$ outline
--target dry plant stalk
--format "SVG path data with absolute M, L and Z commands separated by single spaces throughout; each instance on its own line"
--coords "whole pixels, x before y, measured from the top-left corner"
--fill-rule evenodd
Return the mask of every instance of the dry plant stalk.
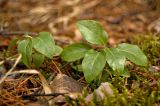
M 17 59 L 12 67 L 0 80 L 0 85 L 7 77 L 14 69 L 19 62 L 22 56 L 20 53 Z

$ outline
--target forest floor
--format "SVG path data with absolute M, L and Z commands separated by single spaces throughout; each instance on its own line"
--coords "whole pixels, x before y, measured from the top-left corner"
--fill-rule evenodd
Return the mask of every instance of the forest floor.
M 74 42 L 80 42 L 82 38 L 76 26 L 76 21 L 83 19 L 91 19 L 100 22 L 109 35 L 108 44 L 110 46 L 114 46 L 117 44 L 124 42 L 135 43 L 141 47 L 144 52 L 149 51 L 150 54 L 152 54 L 148 49 L 144 48 L 141 42 L 145 40 L 143 36 L 147 35 L 155 37 L 159 37 L 160 29 L 160 11 L 156 9 L 156 5 L 154 2 L 150 2 L 137 0 L 29 0 L 20 0 L 22 1 L 14 0 L 0 0 L 0 61 L 6 60 L 5 53 L 9 44 L 13 40 L 22 36 L 27 33 L 34 37 L 38 33 L 44 31 L 51 32 L 57 44 L 64 46 L 70 44 Z M 42 85 L 40 81 L 36 75 L 17 75 L 8 77 L 0 87 L 1 91 L 0 101 L 0 105 L 21 105 L 26 105 L 31 106 L 32 101 L 33 103 L 32 105 L 43 106 L 48 104 L 40 104 L 39 101 L 37 103 L 37 98 L 32 98 L 27 99 L 22 98 L 22 94 L 30 94 L 42 90 Z M 139 75 L 143 80 L 151 82 L 151 87 L 156 86 L 156 81 L 159 75 L 160 69 L 159 64 L 160 66 L 160 56 L 156 58 L 158 63 L 150 63 L 155 69 L 158 74 L 151 76 L 142 69 L 139 69 L 143 72 L 135 72 L 140 68 L 134 67 L 134 74 Z M 52 79 L 50 75 L 52 73 L 54 77 L 59 73 L 57 67 L 62 61 L 57 57 L 52 60 L 46 62 L 45 64 L 48 64 L 48 67 L 42 66 L 41 69 L 47 71 L 43 73 L 49 82 Z M 90 85 L 86 83 L 82 74 L 81 73 L 71 72 L 72 68 L 69 66 L 65 67 L 60 71 L 70 77 L 71 77 L 81 83 L 88 89 L 90 93 L 99 86 Z M 5 62 L 8 65 L 0 66 L 0 79 L 4 76 L 7 70 L 11 68 L 13 64 L 13 60 L 11 63 Z M 141 39 L 137 41 L 133 40 L 134 36 L 142 35 Z M 111 82 L 116 89 L 116 84 L 113 84 L 120 80 L 123 84 L 122 80 L 117 78 L 115 81 Z M 130 85 L 136 86 L 137 80 Z M 156 46 L 155 50 L 159 50 L 160 46 Z M 154 104 L 158 106 L 157 100 Z M 155 92 L 156 91 L 160 90 L 159 88 L 156 88 Z M 132 89 L 127 92 L 131 93 Z M 12 53 L 16 55 L 16 52 Z M 19 69 L 18 65 L 16 69 Z M 142 81 L 140 79 L 138 83 Z M 55 102 L 58 99 L 54 99 Z M 141 87 L 144 86 L 142 83 Z M 160 104 L 160 99 L 158 101 Z M 22 67 L 19 68 L 22 69 Z M 126 81 L 126 79 L 123 80 Z
M 124 41 L 132 36 L 139 34 L 157 30 L 159 30 L 153 27 L 155 25 L 152 25 L 154 21 L 158 20 L 159 16 L 159 11 L 155 11 L 154 3 L 147 4 L 147 2 L 141 2 L 137 0 L 130 1 L 116 0 L 111 1 L 107 0 L 92 0 L 94 1 L 82 0 L 83 1 L 76 0 L 72 2 L 68 0 L 68 1 L 64 2 L 63 0 L 57 1 L 53 0 L 41 1 L 35 0 L 28 2 L 27 0 L 19 1 L 11 1 L 6 0 L 7 4 L 1 6 L 0 13 L 0 20 L 2 29 L 7 32 L 18 32 L 16 31 L 25 32 L 34 32 L 47 31 L 52 32 L 57 39 L 64 40 L 71 40 L 79 41 L 81 38 L 78 32 L 75 24 L 77 20 L 84 19 L 93 19 L 99 21 L 104 27 L 108 33 L 109 37 L 109 44 L 116 44 Z M 3 42 L 2 41 L 0 45 L 7 45 L 7 42 L 1 38 Z M 14 36 L 14 33 L 12 36 L 8 36 L 10 37 Z M 4 36 L 6 35 L 1 35 Z

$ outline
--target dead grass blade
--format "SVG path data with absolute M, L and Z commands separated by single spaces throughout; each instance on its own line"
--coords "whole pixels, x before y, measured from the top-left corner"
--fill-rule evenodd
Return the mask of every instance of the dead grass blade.
M 47 81 L 44 77 L 39 71 L 32 69 L 27 69 L 25 70 L 15 71 L 9 74 L 21 74 L 19 73 L 28 74 L 37 74 L 39 77 L 42 83 L 42 84 L 45 94 L 51 94 L 52 92 L 52 90 L 49 85 Z M 52 102 L 53 101 L 49 101 L 49 106 L 51 106 Z
M 37 74 L 39 77 L 42 83 L 42 84 L 45 94 L 49 94 L 53 92 L 52 91 L 47 81 L 44 77 L 38 70 L 31 69 L 27 69 L 25 70 L 15 71 L 9 74 L 22 74 L 20 73 L 27 74 Z
M 11 73 L 19 62 L 22 56 L 20 53 L 19 55 L 11 69 L 0 79 L 0 84 L 5 80 L 7 76 Z

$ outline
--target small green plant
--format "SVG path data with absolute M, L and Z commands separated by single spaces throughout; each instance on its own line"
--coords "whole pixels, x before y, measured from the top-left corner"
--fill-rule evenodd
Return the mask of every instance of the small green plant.
M 94 80 L 101 74 L 103 70 L 107 63 L 112 69 L 114 75 L 119 75 L 124 76 L 129 75 L 127 69 L 126 67 L 125 69 L 125 60 L 129 60 L 137 65 L 142 66 L 146 66 L 147 64 L 147 59 L 143 52 L 140 50 L 138 46 L 124 43 L 120 44 L 113 48 L 109 48 L 106 46 L 108 37 L 107 33 L 105 31 L 99 23 L 95 21 L 91 20 L 82 20 L 77 22 L 77 25 L 81 33 L 85 39 L 88 43 L 76 43 L 69 45 L 62 50 L 62 48 L 56 45 L 54 41 L 54 40 L 49 32 L 40 32 L 37 37 L 25 36 L 23 40 L 18 41 L 18 52 L 22 54 L 22 61 L 27 67 L 31 67 L 33 63 L 37 69 L 44 61 L 45 57 L 50 59 L 54 56 L 58 56 L 60 55 L 63 60 L 68 62 L 72 62 L 77 61 L 82 59 L 82 62 L 78 67 L 84 74 L 86 81 L 89 83 Z M 94 45 L 98 47 L 98 49 L 93 49 Z
M 99 23 L 95 21 L 91 20 L 82 20 L 77 22 L 77 25 L 80 31 L 84 38 L 88 43 L 76 43 L 69 45 L 66 47 L 64 49 L 61 54 L 61 58 L 65 61 L 69 62 L 73 62 L 78 60 L 83 59 L 81 65 L 78 66 L 84 74 L 86 81 L 89 83 L 97 78 L 102 72 L 105 66 L 108 66 L 105 64 L 108 64 L 112 69 L 115 75 L 118 75 L 125 76 L 127 72 L 128 73 L 127 69 L 125 67 L 125 61 L 128 60 L 132 62 L 137 65 L 142 66 L 147 66 L 147 59 L 143 52 L 142 52 L 138 46 L 130 44 L 125 44 L 127 43 L 120 44 L 113 48 L 109 48 L 106 46 L 107 42 L 108 36 L 107 34 Z M 93 45 L 94 47 L 95 45 L 99 47 L 99 49 L 93 49 Z
M 27 35 L 27 36 L 23 37 L 25 38 L 21 40 L 18 42 L 18 52 L 22 54 L 22 61 L 27 67 L 31 67 L 32 63 L 34 64 L 37 69 L 44 61 L 45 57 L 50 58 L 48 59 L 52 59 L 53 56 L 56 56 L 60 54 L 62 50 L 62 48 L 56 45 L 55 44 L 55 43 L 51 34 L 47 32 L 40 32 L 37 37 L 32 38 L 32 37 Z

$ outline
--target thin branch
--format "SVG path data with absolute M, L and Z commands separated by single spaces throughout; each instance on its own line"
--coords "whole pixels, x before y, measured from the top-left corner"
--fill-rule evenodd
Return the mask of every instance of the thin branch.
M 21 54 L 20 54 L 12 67 L 0 80 L 0 84 L 5 80 L 7 76 L 11 73 L 19 62 L 22 56 Z
M 65 95 L 67 93 L 52 93 L 48 94 L 34 94 L 26 95 L 22 95 L 23 98 L 27 98 L 35 96 L 54 96 Z
M 30 32 L 20 31 L 10 32 L 6 31 L 0 31 L 0 35 L 23 35 L 27 34 L 32 36 L 36 36 L 38 34 L 34 32 Z
M 52 61 L 52 62 L 55 66 L 59 74 L 63 74 L 62 73 L 59 68 L 53 60 Z
M 9 57 L 4 60 L 0 61 L 0 65 L 4 64 L 6 62 L 4 61 L 12 60 L 10 61 L 14 60 L 12 61 L 16 60 L 16 59 L 18 55 L 16 53 L 16 55 Z

